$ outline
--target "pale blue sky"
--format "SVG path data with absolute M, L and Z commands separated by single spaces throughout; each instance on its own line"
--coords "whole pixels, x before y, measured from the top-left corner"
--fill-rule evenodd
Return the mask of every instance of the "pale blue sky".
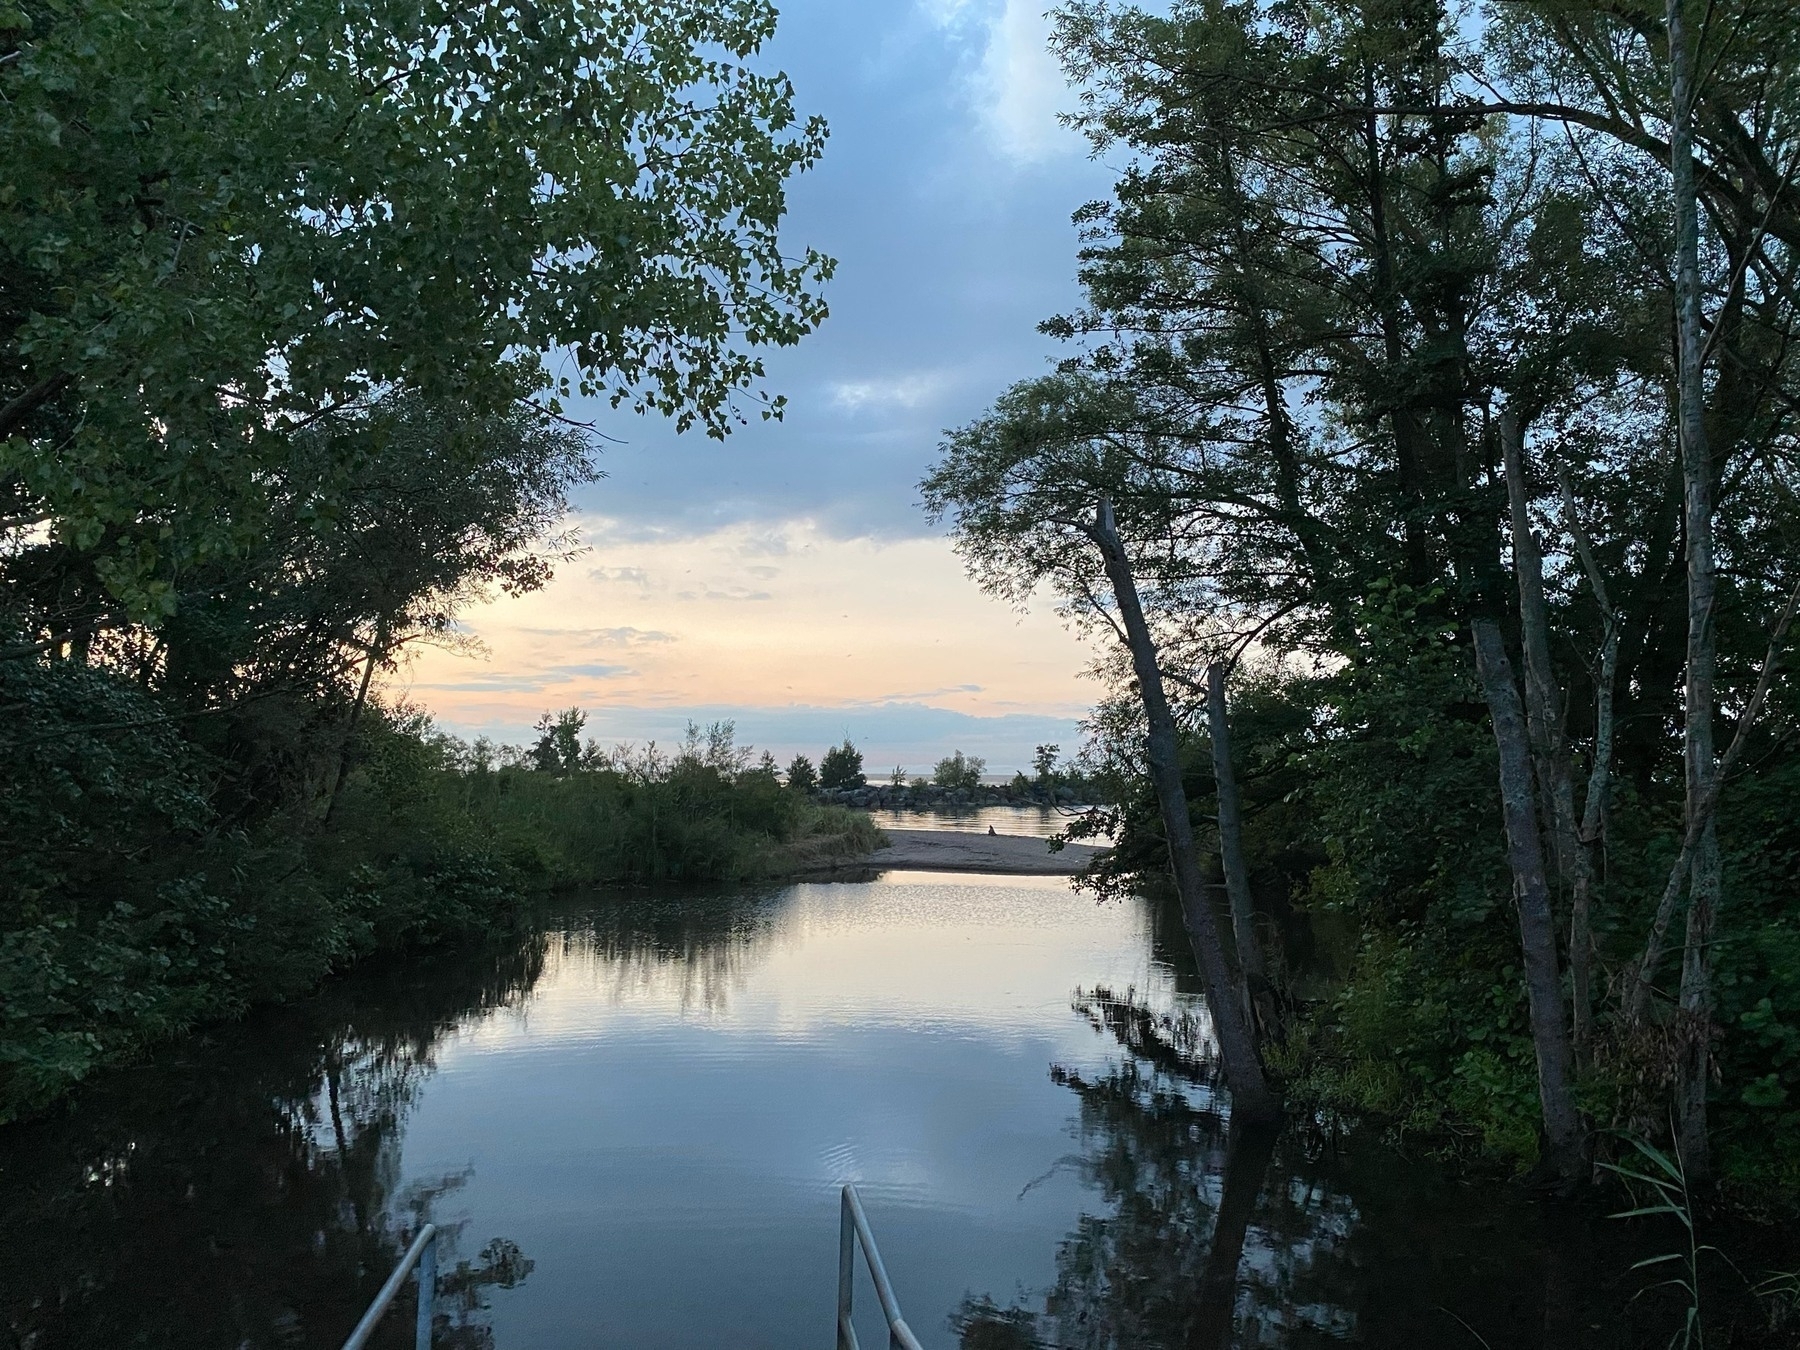
M 876 763 L 918 766 L 957 745 L 1008 769 L 1026 763 L 1036 741 L 1075 742 L 1073 722 L 1092 694 L 1076 677 L 1088 656 L 1047 614 L 1023 622 L 962 579 L 917 507 L 917 487 L 944 429 L 974 418 L 1011 381 L 1041 372 L 1056 348 L 1035 324 L 1076 304 L 1074 208 L 1107 191 L 1111 175 L 1054 116 L 1071 102 L 1044 44 L 1043 0 L 790 0 L 763 64 L 791 75 L 802 112 L 823 114 L 832 128 L 823 164 L 795 182 L 787 239 L 839 258 L 826 325 L 797 348 L 768 354 L 771 387 L 790 400 L 784 423 L 753 423 L 719 444 L 653 420 L 588 409 L 614 443 L 601 461 L 607 476 L 576 502 L 594 557 L 575 564 L 538 603 L 497 602 L 470 617 L 493 653 L 486 667 L 460 669 L 433 653 L 413 671 L 412 695 L 454 728 L 520 739 L 541 707 L 581 704 L 604 739 L 668 739 L 687 717 L 735 717 L 743 737 L 786 754 L 852 734 Z M 625 626 L 665 637 L 615 650 L 580 637 Z M 548 624 L 567 623 L 567 641 L 544 637 Z M 773 652 L 792 650 L 791 670 Z

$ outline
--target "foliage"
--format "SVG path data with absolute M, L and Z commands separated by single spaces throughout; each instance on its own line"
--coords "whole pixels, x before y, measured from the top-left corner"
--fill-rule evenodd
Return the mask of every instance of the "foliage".
M 813 790 L 817 785 L 817 774 L 811 760 L 805 756 L 796 754 L 786 770 L 786 784 L 793 792 L 804 794 Z
M 741 765 L 732 773 L 707 760 L 707 736 L 695 728 L 686 752 L 666 760 L 579 746 L 572 767 L 554 752 L 546 769 L 519 751 L 508 768 L 435 731 L 422 713 L 377 708 L 359 724 L 352 770 L 330 828 L 320 830 L 284 814 L 230 829 L 205 789 L 218 764 L 181 737 L 160 704 L 115 676 L 63 663 L 0 662 L 0 810 L 13 864 L 0 880 L 0 1121 L 38 1109 L 96 1069 L 199 1022 L 236 1015 L 255 1002 L 297 994 L 367 953 L 510 930 L 542 887 L 738 880 L 770 877 L 872 851 L 880 837 L 866 813 L 815 805 L 782 788 L 768 768 L 744 766 L 726 723 L 711 728 L 712 759 Z M 580 728 L 581 711 L 569 709 L 552 726 Z
M 818 159 L 825 128 L 796 118 L 789 81 L 747 65 L 773 32 L 775 10 L 762 1 L 486 6 L 321 0 L 223 5 L 204 0 L 25 2 L 0 15 L 0 153 L 10 168 L 0 211 L 0 485 L 6 518 L 47 524 L 52 540 L 85 554 L 108 605 L 141 619 L 173 613 L 188 568 L 252 544 L 260 534 L 267 476 L 299 429 L 354 416 L 394 386 L 496 415 L 523 397 L 603 396 L 723 435 L 747 398 L 774 416 L 754 347 L 795 342 L 824 316 L 814 291 L 832 265 L 811 251 L 792 259 L 778 240 L 788 178 Z M 576 376 L 550 382 L 536 358 L 555 350 L 572 354 Z M 323 512 L 336 505 L 328 477 L 317 482 Z
M 506 926 L 523 901 L 509 866 L 488 844 L 444 827 L 424 810 L 419 778 L 430 762 L 417 737 L 380 720 L 368 766 L 388 787 L 378 816 L 358 812 L 339 832 L 314 840 L 281 814 L 241 827 L 223 818 L 211 789 L 221 766 L 183 737 L 164 705 L 111 674 L 71 665 L 0 661 L 0 765 L 10 866 L 0 886 L 0 1120 L 38 1108 L 101 1065 L 204 1020 L 234 1015 L 253 1002 L 304 991 L 333 969 L 380 947 L 423 944 Z
M 985 769 L 985 760 L 977 756 L 965 756 L 959 748 L 953 754 L 938 761 L 934 769 L 932 782 L 942 788 L 971 790 L 979 786 Z
M 1675 367 L 1670 355 L 1669 66 L 1660 13 L 1534 1 L 1469 23 L 1452 8 L 1075 0 L 1056 14 L 1054 46 L 1077 89 L 1076 125 L 1119 169 L 1111 196 L 1077 213 L 1084 305 L 1043 325 L 1071 346 L 1055 372 L 1005 389 L 982 417 L 948 434 L 921 491 L 981 585 L 1019 605 L 1047 585 L 1073 621 L 1110 636 L 1118 622 L 1086 527 L 1101 496 L 1112 502 L 1187 737 L 1184 777 L 1205 794 L 1203 671 L 1234 662 L 1232 724 L 1257 906 L 1281 937 L 1297 1019 L 1280 1057 L 1296 1093 L 1467 1139 L 1523 1164 L 1538 1151 L 1537 1064 L 1502 829 L 1491 686 L 1477 679 L 1469 637 L 1479 623 L 1504 635 L 1532 721 L 1529 758 L 1559 959 L 1592 960 L 1589 1000 L 1563 987 L 1561 1016 L 1590 1024 L 1576 1094 L 1594 1115 L 1657 1122 L 1685 1039 L 1717 1047 L 1711 1122 L 1722 1170 L 1740 1198 L 1796 1197 L 1794 935 L 1780 900 L 1800 884 L 1800 863 L 1773 803 L 1792 786 L 1796 717 L 1791 678 L 1779 674 L 1720 808 L 1727 873 L 1718 931 L 1695 948 L 1712 975 L 1707 1008 L 1676 1008 L 1673 987 L 1694 988 L 1665 952 L 1647 1022 L 1607 998 L 1639 958 L 1682 833 L 1687 606 Z M 1718 695 L 1726 740 L 1757 687 L 1772 620 L 1797 582 L 1793 345 L 1800 194 L 1775 166 L 1792 159 L 1800 70 L 1793 23 L 1737 3 L 1688 15 L 1700 46 L 1696 153 L 1705 212 L 1706 419 L 1716 451 Z M 1088 759 L 1108 801 L 1082 829 L 1117 828 L 1120 845 L 1089 880 L 1110 891 L 1165 870 L 1128 669 L 1104 656 Z M 1558 991 L 1539 959 L 1538 1000 L 1555 1022 Z M 1516 464 L 1505 464 L 1502 413 L 1521 427 Z M 1578 894 L 1593 936 L 1570 937 Z
M 1718 1252 L 1717 1247 L 1699 1242 L 1689 1180 L 1678 1153 L 1671 1155 L 1640 1138 L 1632 1137 L 1627 1141 L 1640 1157 L 1636 1166 L 1608 1163 L 1600 1164 L 1627 1183 L 1647 1188 L 1648 1193 L 1633 1208 L 1613 1215 L 1617 1219 L 1664 1216 L 1678 1220 L 1686 1234 L 1685 1250 L 1658 1254 L 1635 1263 L 1634 1270 L 1676 1263 L 1679 1272 L 1661 1282 L 1679 1289 L 1685 1299 L 1684 1317 L 1669 1342 L 1670 1350 L 1686 1350 L 1704 1343 L 1699 1257 L 1705 1252 Z
M 705 731 L 691 726 L 681 752 L 665 760 L 651 750 L 602 752 L 590 742 L 582 748 L 575 768 L 482 767 L 465 745 L 439 737 L 443 766 L 433 785 L 441 809 L 515 863 L 525 875 L 556 886 L 747 880 L 782 875 L 821 861 L 867 853 L 878 843 L 878 833 L 865 813 L 812 804 L 799 792 L 784 788 L 770 766 L 749 766 L 749 749 L 736 745 L 732 723 L 717 723 Z M 562 715 L 565 726 L 579 719 L 578 709 Z
M 807 814 L 734 756 L 729 725 L 708 729 L 639 781 L 582 743 L 579 709 L 545 719 L 529 752 L 450 744 L 410 709 L 382 705 L 377 679 L 409 644 L 471 645 L 457 618 L 473 600 L 538 589 L 577 546 L 563 528 L 569 490 L 594 478 L 589 438 L 561 416 L 566 399 L 592 396 L 722 436 L 753 409 L 779 417 L 757 350 L 795 342 L 821 320 L 830 259 L 783 245 L 787 183 L 820 155 L 824 124 L 798 117 L 787 77 L 754 68 L 776 20 L 767 1 L 532 4 L 23 0 L 0 13 L 0 623 L 0 851 L 16 864 L 0 882 L 0 1120 L 38 1107 L 95 1068 L 186 1026 L 301 990 L 367 952 L 508 927 L 530 886 L 551 879 L 742 875 L 870 838 L 842 820 Z
M 827 750 L 821 758 L 819 769 L 819 787 L 826 789 L 838 789 L 859 788 L 865 785 L 866 781 L 863 771 L 863 757 L 847 737 L 843 743 Z

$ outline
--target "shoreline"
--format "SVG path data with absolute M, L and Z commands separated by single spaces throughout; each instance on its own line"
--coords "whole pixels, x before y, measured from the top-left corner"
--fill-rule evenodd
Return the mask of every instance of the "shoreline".
M 1032 836 L 985 834 L 961 831 L 882 828 L 889 843 L 864 856 L 837 859 L 793 874 L 796 879 L 852 873 L 900 870 L 976 873 L 995 875 L 1074 875 L 1105 849 L 1094 845 L 1070 843 L 1058 852 L 1051 852 L 1045 839 Z

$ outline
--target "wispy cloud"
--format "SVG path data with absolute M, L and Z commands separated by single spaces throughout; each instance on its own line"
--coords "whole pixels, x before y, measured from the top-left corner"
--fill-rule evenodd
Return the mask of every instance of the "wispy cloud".
M 415 691 L 501 693 L 525 693 L 585 680 L 613 680 L 633 677 L 637 672 L 629 666 L 601 663 L 557 665 L 533 670 L 472 676 L 462 680 L 416 683 L 410 686 Z
M 640 567 L 616 566 L 614 567 L 601 567 L 590 570 L 588 574 L 590 580 L 598 582 L 633 586 L 641 590 L 647 590 L 650 585 L 650 578 L 646 569 Z
M 546 639 L 566 646 L 610 647 L 627 647 L 676 642 L 677 638 L 672 634 L 658 630 L 649 630 L 628 626 L 597 628 L 569 628 L 523 627 L 516 630 L 522 635 Z
M 945 685 L 930 689 L 888 693 L 880 696 L 878 702 L 920 702 L 952 694 L 985 692 L 985 686 L 980 684 L 966 683 L 965 684 Z
M 931 401 L 948 388 L 950 379 L 942 372 L 921 372 L 894 377 L 879 377 L 863 380 L 833 382 L 831 386 L 832 405 L 848 413 L 894 408 L 916 408 Z
M 742 556 L 753 557 L 786 557 L 790 551 L 790 541 L 786 531 L 779 529 L 770 529 L 751 534 L 736 544 L 733 551 Z M 754 572 L 757 568 L 745 569 Z
M 725 587 L 709 587 L 703 590 L 685 590 L 677 593 L 677 599 L 688 601 L 698 600 L 736 602 L 741 601 L 749 602 L 768 601 L 773 597 L 767 590 L 754 590 L 738 586 Z

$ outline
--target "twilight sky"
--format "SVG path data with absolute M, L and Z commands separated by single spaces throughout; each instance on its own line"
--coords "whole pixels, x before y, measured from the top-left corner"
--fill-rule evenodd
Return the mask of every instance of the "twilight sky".
M 1111 176 L 1054 117 L 1069 100 L 1045 45 L 1047 0 L 787 0 L 777 39 L 760 64 L 789 72 L 803 113 L 823 113 L 832 130 L 823 165 L 796 181 L 787 238 L 838 257 L 827 323 L 797 348 L 769 353 L 770 387 L 790 399 L 785 422 L 742 427 L 723 444 L 599 407 L 571 409 L 615 438 L 600 460 L 607 477 L 578 495 L 576 523 L 589 550 L 537 596 L 488 603 L 465 616 L 487 657 L 422 650 L 394 685 L 452 731 L 520 742 L 543 710 L 581 705 L 600 741 L 676 741 L 687 719 L 735 718 L 740 738 L 786 758 L 852 736 L 872 777 L 898 764 L 918 771 L 955 747 L 988 757 L 991 773 L 1025 766 L 1039 741 L 1076 747 L 1075 720 L 1092 700 L 1084 648 L 1043 605 L 1024 618 L 978 591 L 919 509 L 917 488 L 943 429 L 971 420 L 1011 381 L 1041 372 L 1054 347 L 1034 325 L 1075 303 L 1073 209 L 1106 192 Z

